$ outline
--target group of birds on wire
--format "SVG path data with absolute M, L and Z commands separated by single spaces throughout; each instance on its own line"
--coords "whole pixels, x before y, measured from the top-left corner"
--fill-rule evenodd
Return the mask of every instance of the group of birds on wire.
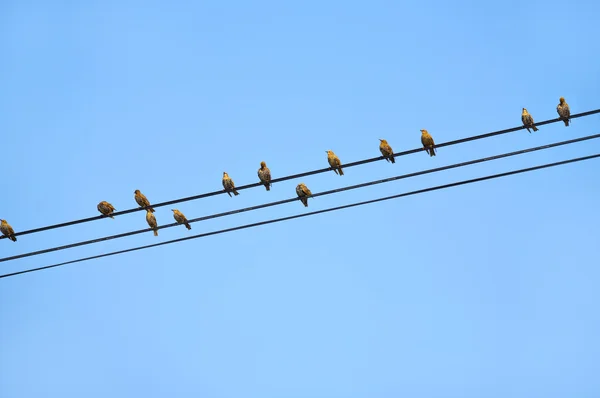
M 154 236 L 158 236 L 158 226 L 157 221 L 153 213 L 155 212 L 146 196 L 138 190 L 134 190 L 134 199 L 139 206 L 146 209 L 146 221 L 153 231 Z M 421 142 L 425 151 L 431 157 L 436 155 L 434 139 L 425 129 L 421 129 Z M 560 119 L 564 122 L 565 126 L 569 126 L 570 114 L 570 109 L 564 97 L 560 97 L 556 110 Z M 257 173 L 260 181 L 269 192 L 271 184 L 271 172 L 263 160 Z M 327 150 L 327 159 L 332 170 L 338 175 L 343 176 L 344 174 L 341 161 L 333 151 Z M 379 150 L 387 162 L 395 163 L 394 153 L 388 142 L 384 139 L 380 139 Z M 528 132 L 538 131 L 533 118 L 526 108 L 522 108 L 521 121 Z M 299 183 L 296 187 L 296 193 L 303 205 L 308 208 L 308 198 L 312 196 L 310 189 L 303 183 Z M 0 218 L 0 232 L 6 237 L 14 242 L 17 241 L 13 227 L 5 220 Z M 222 183 L 225 192 L 231 197 L 231 193 L 238 195 L 234 182 L 227 173 L 223 171 Z M 116 210 L 113 205 L 106 201 L 101 201 L 97 206 L 98 211 L 103 215 L 115 219 L 111 214 Z M 177 209 L 172 209 L 175 221 L 179 224 L 183 224 L 188 230 L 192 229 L 183 213 Z

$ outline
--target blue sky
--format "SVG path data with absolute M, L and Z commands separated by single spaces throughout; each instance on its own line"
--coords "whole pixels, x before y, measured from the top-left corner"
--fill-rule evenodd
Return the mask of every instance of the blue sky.
M 599 314 L 598 159 L 585 162 L 146 250 L 0 280 L 0 396 L 7 397 L 336 397 L 598 397 Z M 4 0 L 0 4 L 0 123 L 3 172 L 0 213 L 17 231 L 97 215 L 96 203 L 106 199 L 120 211 L 134 207 L 133 191 L 138 188 L 154 203 L 220 189 L 223 170 L 239 185 L 255 182 L 259 163 L 264 159 L 275 177 L 326 167 L 326 150 L 331 149 L 346 163 L 379 155 L 379 138 L 386 138 L 396 152 L 420 146 L 420 129 L 427 128 L 438 143 L 519 125 L 522 106 L 538 121 L 554 118 L 559 96 L 565 96 L 574 113 L 600 108 L 600 65 L 597 21 L 600 5 L 593 1 L 471 2 L 314 1 L 192 2 L 86 2 Z M 235 198 L 222 195 L 176 205 L 188 219 L 292 197 L 300 181 L 316 192 L 596 133 L 600 115 L 573 120 L 567 129 L 561 123 L 441 149 L 433 159 L 422 153 L 348 169 L 342 178 L 331 172 L 240 192 Z M 596 140 L 309 200 L 308 210 L 298 202 L 194 224 L 136 236 L 0 264 L 4 273 L 259 221 L 600 152 L 600 143 Z M 0 242 L 2 257 L 147 227 L 143 211 Z M 170 206 L 155 210 L 159 225 L 173 222 Z

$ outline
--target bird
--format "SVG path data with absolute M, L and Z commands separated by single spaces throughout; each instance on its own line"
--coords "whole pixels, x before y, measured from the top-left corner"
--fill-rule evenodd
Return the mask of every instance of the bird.
M 111 218 L 114 219 L 114 218 L 111 214 L 116 210 L 113 205 L 108 202 L 104 201 L 101 201 L 97 206 L 98 211 L 102 214 Z
M 140 207 L 147 207 L 148 211 L 152 212 L 156 211 L 151 207 L 149 207 L 150 203 L 144 194 L 141 193 L 139 189 L 134 191 L 135 195 L 135 200 Z
M 558 104 L 556 109 L 558 114 L 559 114 L 560 119 L 564 122 L 565 126 L 569 126 L 570 113 L 570 109 L 564 97 L 560 97 L 559 100 L 559 104 Z
M 231 193 L 229 192 L 233 192 L 236 196 L 240 194 L 236 191 L 235 186 L 233 181 L 228 175 L 225 171 L 223 174 L 222 183 L 226 191 L 231 198 Z
M 263 160 L 260 164 L 260 168 L 257 173 L 260 180 L 264 185 L 267 191 L 271 190 L 270 189 L 271 174 L 269 169 L 264 161 Z
M 296 188 L 296 192 L 301 201 L 304 205 L 306 207 L 308 207 L 308 199 L 312 194 L 310 190 L 308 188 L 304 183 L 299 183 Z
M 180 224 L 184 224 L 187 229 L 190 230 L 191 230 L 191 226 L 189 225 L 188 221 L 183 213 L 176 209 L 172 209 L 173 213 L 174 212 L 173 216 L 176 221 Z
M 421 129 L 422 134 L 421 139 L 422 144 L 425 150 L 430 156 L 430 157 L 435 156 L 436 156 L 434 145 L 435 145 L 434 141 L 432 137 L 428 132 L 427 130 L 423 129 Z
M 391 147 L 385 139 L 378 139 L 380 140 L 380 144 L 379 148 L 381 153 L 385 157 L 387 162 L 395 163 L 395 160 L 393 155 L 393 151 Z
M 154 236 L 158 236 L 158 232 L 157 228 L 158 228 L 156 219 L 153 213 L 149 210 L 147 210 L 146 219 L 147 222 L 150 227 L 151 228 L 152 228 L 154 232 Z
M 6 220 L 2 219 L 0 219 L 0 230 L 4 236 L 16 243 L 17 239 L 14 235 L 14 231 L 12 227 Z
M 534 129 L 532 130 L 534 131 L 538 131 L 538 128 L 534 125 L 534 121 L 532 117 L 528 112 L 526 108 L 522 108 L 522 114 L 521 119 L 528 132 L 532 133 L 531 132 L 530 128 Z
M 328 161 L 333 170 L 337 175 L 339 170 L 339 175 L 342 176 L 344 175 L 343 171 L 341 167 L 341 162 L 334 152 L 330 150 L 327 150 Z

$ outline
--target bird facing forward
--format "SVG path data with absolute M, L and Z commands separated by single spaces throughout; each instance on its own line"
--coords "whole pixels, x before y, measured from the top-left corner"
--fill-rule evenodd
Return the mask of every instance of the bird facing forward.
M 395 160 L 393 155 L 393 151 L 391 147 L 385 139 L 380 139 L 380 144 L 379 148 L 381 153 L 385 157 L 387 162 L 395 163 Z
M 427 130 L 423 129 L 421 130 L 420 130 L 422 134 L 421 139 L 422 144 L 425 150 L 425 151 L 431 156 L 429 157 L 436 156 L 436 152 L 434 146 L 435 145 L 434 141 L 432 137 L 428 132 Z
M 14 231 L 10 224 L 5 220 L 1 218 L 0 223 L 0 232 L 9 239 L 14 242 L 18 241 L 14 235 Z
M 264 161 L 263 160 L 260 164 L 260 168 L 257 173 L 260 180 L 264 185 L 267 191 L 271 190 L 270 189 L 271 174 L 269 169 Z
M 231 193 L 229 192 L 233 192 L 236 196 L 240 194 L 236 191 L 235 186 L 233 181 L 228 175 L 225 171 L 223 174 L 222 183 L 225 190 L 231 198 Z
M 151 228 L 152 228 L 154 232 L 154 236 L 158 236 L 158 232 L 157 228 L 158 228 L 156 219 L 153 213 L 149 210 L 147 210 L 146 219 L 147 222 L 150 227 Z
M 108 202 L 104 201 L 101 201 L 97 206 L 98 211 L 102 214 L 111 218 L 114 219 L 114 218 L 111 214 L 116 210 L 113 205 Z
M 332 168 L 337 175 L 339 170 L 339 176 L 343 176 L 344 174 L 341 166 L 341 162 L 334 152 L 330 150 L 327 150 L 328 162 Z
M 566 102 L 564 97 L 560 97 L 559 100 L 559 104 L 558 104 L 556 109 L 559 116 L 562 121 L 564 122 L 565 126 L 569 126 L 570 113 L 570 109 L 568 104 Z
M 311 191 L 310 191 L 304 183 L 299 183 L 296 188 L 296 192 L 301 201 L 305 207 L 308 207 L 308 197 L 312 195 Z
M 183 213 L 176 209 L 172 209 L 173 213 L 173 216 L 177 223 L 182 224 L 184 224 L 187 229 L 190 230 L 191 230 L 191 226 L 189 225 L 188 221 Z
M 135 195 L 134 197 L 136 202 L 140 207 L 144 207 L 148 211 L 152 212 L 156 211 L 151 207 L 147 207 L 151 205 L 150 204 L 149 200 L 147 199 L 145 195 L 140 192 L 140 190 L 136 190 L 134 191 Z
M 534 121 L 533 117 L 529 114 L 526 108 L 522 108 L 522 114 L 521 119 L 523 124 L 526 128 L 529 133 L 531 133 L 530 127 L 534 131 L 538 131 L 538 128 L 534 125 Z

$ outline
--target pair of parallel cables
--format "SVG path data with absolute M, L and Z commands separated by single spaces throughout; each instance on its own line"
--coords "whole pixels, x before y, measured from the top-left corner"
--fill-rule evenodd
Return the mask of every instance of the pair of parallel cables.
M 12 276 L 115 255 L 183 241 L 205 237 L 310 216 L 384 201 L 483 181 L 592 159 L 600 157 L 600 153 L 593 155 L 577 158 L 466 180 L 456 182 L 374 199 L 291 216 L 273 219 L 209 232 L 172 240 L 101 254 L 41 267 L 0 275 L 0 279 Z M 393 181 L 499 159 L 599 138 L 600 134 L 596 134 L 583 137 L 540 146 L 450 165 L 368 182 L 313 194 L 311 197 L 318 197 Z M 42 254 L 129 236 L 150 231 L 150 228 L 143 229 L 51 248 L 8 257 L 0 258 L 0 262 L 4 262 Z M 297 197 L 263 204 L 211 215 L 189 220 L 190 223 L 246 212 L 279 205 L 300 200 Z M 436 145 L 438 148 L 522 130 L 523 126 L 465 138 Z M 97 216 L 15 233 L 15 235 L 24 235 L 101 219 L 107 216 Z M 221 194 L 225 191 L 222 190 L 174 200 L 151 205 L 157 207 Z M 329 171 L 331 167 L 274 179 L 273 183 Z M 345 164 L 344 168 L 351 167 L 386 159 L 383 156 Z M 600 109 L 573 115 L 570 118 L 577 118 L 599 113 Z M 424 150 L 420 148 L 393 154 L 397 157 L 419 152 Z M 136 208 L 113 213 L 113 216 L 144 210 L 143 208 Z M 262 186 L 262 182 L 241 186 L 235 189 L 239 190 Z M 559 118 L 536 123 L 537 126 L 558 122 Z M 172 227 L 180 225 L 173 223 L 158 227 L 159 229 Z

